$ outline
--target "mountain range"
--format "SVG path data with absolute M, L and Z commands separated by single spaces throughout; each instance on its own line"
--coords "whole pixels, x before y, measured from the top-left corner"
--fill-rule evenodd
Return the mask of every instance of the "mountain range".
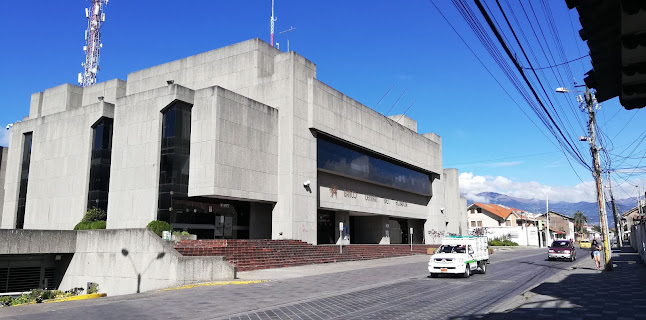
M 546 200 L 518 198 L 494 192 L 477 193 L 477 196 L 488 200 L 487 203 L 504 205 L 536 214 L 544 213 L 546 209 Z M 586 215 L 590 224 L 599 224 L 598 206 L 596 202 L 578 202 L 574 203 L 568 202 L 549 201 L 549 210 L 567 215 L 572 217 L 576 211 L 581 211 Z M 625 199 L 616 199 L 615 201 L 619 214 L 623 213 L 637 205 L 637 198 L 627 198 Z M 610 228 L 614 227 L 614 219 L 610 202 L 608 202 L 606 208 L 608 219 L 608 225 Z M 471 205 L 474 201 L 467 199 L 467 205 Z

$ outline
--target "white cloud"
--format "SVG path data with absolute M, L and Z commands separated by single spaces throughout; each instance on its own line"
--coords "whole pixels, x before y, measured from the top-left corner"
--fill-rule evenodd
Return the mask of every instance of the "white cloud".
M 502 176 L 479 176 L 469 172 L 464 172 L 459 175 L 460 190 L 469 200 L 483 202 L 488 199 L 476 195 L 482 192 L 494 192 L 514 197 L 529 199 L 544 199 L 547 192 L 551 201 L 563 201 L 570 202 L 589 201 L 587 202 L 595 201 L 596 197 L 595 189 L 593 181 L 584 182 L 573 186 L 551 186 L 543 185 L 537 182 L 526 182 L 514 181 Z
M 5 146 L 6 148 L 9 144 L 10 131 L 8 130 L 0 130 L 0 146 Z M 0 129 L 2 129 L 1 127 Z

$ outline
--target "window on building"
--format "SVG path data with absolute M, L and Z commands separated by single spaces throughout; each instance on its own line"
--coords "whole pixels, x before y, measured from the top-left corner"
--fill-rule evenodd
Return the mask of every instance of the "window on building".
M 476 227 L 476 221 L 471 221 L 471 227 Z
M 190 150 L 191 114 L 192 105 L 179 101 L 175 101 L 168 107 L 163 110 L 162 135 L 161 144 L 160 167 L 158 211 L 158 220 L 165 221 L 172 223 L 172 219 L 170 209 L 172 205 L 172 198 L 185 198 L 188 194 L 189 162 Z
M 113 119 L 109 118 L 101 118 L 93 127 L 93 140 L 90 170 L 90 177 L 87 208 L 89 209 L 95 207 L 107 211 L 111 160 L 111 154 L 113 127 Z
M 505 224 L 507 226 L 511 226 L 511 221 L 506 221 Z
M 431 180 L 429 174 L 394 162 L 378 155 L 367 152 L 367 151 L 333 139 L 329 137 L 319 137 L 317 140 L 317 168 L 324 171 L 374 183 L 423 195 L 426 196 L 432 196 L 431 191 Z
M 482 221 L 477 221 L 477 225 L 478 227 L 482 227 Z
M 23 229 L 24 225 L 27 192 L 29 176 L 30 163 L 32 143 L 32 132 L 28 132 L 23 134 L 23 148 L 21 166 L 20 185 L 17 209 L 16 224 L 16 229 Z

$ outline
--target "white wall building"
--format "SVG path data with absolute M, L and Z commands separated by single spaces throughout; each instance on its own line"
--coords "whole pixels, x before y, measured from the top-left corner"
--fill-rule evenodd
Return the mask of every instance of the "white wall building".
M 316 65 L 293 52 L 282 52 L 256 38 L 226 47 L 130 73 L 125 81 L 115 79 L 87 87 L 65 84 L 32 95 L 29 115 L 13 126 L 6 161 L 5 193 L 0 228 L 71 230 L 89 207 L 99 207 L 107 210 L 107 228 L 143 228 L 152 220 L 166 220 L 176 229 L 185 229 L 203 238 L 251 238 L 298 239 L 311 243 L 334 243 L 340 237 L 338 224 L 344 222 L 343 234 L 353 243 L 408 243 L 412 227 L 414 243 L 430 243 L 437 233 L 467 234 L 466 200 L 459 196 L 457 169 L 443 169 L 441 137 L 432 133 L 418 134 L 416 121 L 404 116 L 385 117 L 316 79 Z

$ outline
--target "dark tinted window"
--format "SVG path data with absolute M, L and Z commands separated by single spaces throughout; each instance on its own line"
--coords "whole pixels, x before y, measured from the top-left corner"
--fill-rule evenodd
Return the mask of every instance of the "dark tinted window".
M 113 128 L 113 119 L 109 118 L 101 118 L 93 128 L 93 142 L 91 158 L 90 173 L 90 177 L 87 208 L 96 207 L 107 211 L 107 206 L 109 186 L 111 159 L 111 152 Z
M 334 141 L 330 138 L 317 138 L 317 167 L 326 171 L 366 181 L 427 196 L 431 196 L 431 181 L 428 174 L 400 165 L 352 146 L 344 144 L 338 141 Z
M 569 241 L 555 241 L 552 243 L 552 247 L 568 247 L 569 245 Z
M 21 167 L 21 173 L 19 193 L 17 210 L 16 225 L 16 229 L 23 229 L 24 225 L 25 209 L 29 175 L 32 140 L 32 133 L 30 132 L 24 134 L 23 145 L 23 149 Z
M 190 146 L 191 118 L 191 105 L 183 102 L 177 101 L 162 111 L 163 114 L 160 168 L 158 210 L 158 220 L 168 221 L 170 224 L 171 220 L 169 209 L 171 206 L 171 196 L 175 198 L 182 198 L 187 197 L 188 189 Z

